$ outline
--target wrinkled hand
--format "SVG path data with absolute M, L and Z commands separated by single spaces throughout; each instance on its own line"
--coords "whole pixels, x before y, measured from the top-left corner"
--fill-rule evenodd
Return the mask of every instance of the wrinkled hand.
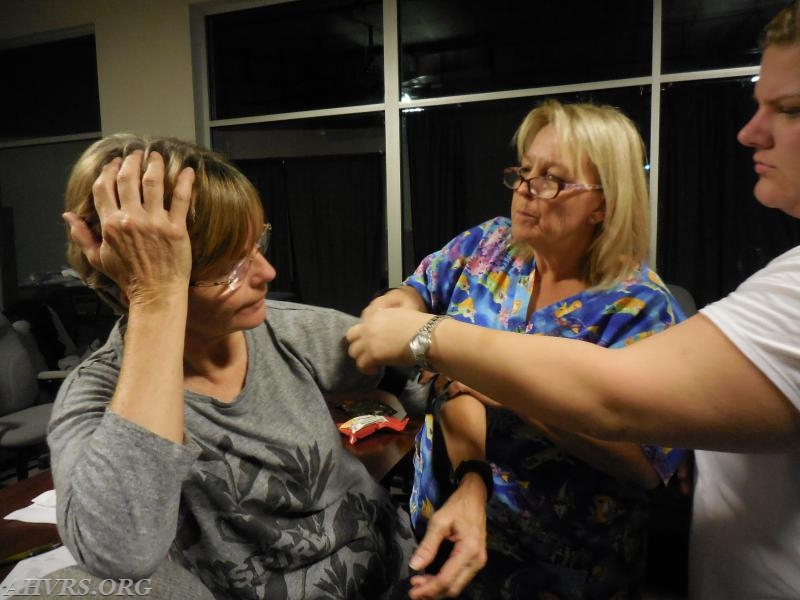
M 409 598 L 423 600 L 447 597 L 457 597 L 480 569 L 484 567 L 487 559 L 486 546 L 486 491 L 481 480 L 476 476 L 472 477 L 466 476 L 459 487 L 441 508 L 432 515 L 425 535 L 410 562 L 410 566 L 415 569 L 423 569 L 433 561 L 442 542 L 446 539 L 454 543 L 453 549 L 438 574 L 424 574 L 411 577 Z
M 362 372 L 372 374 L 382 365 L 409 366 L 414 362 L 408 348 L 409 341 L 422 326 L 432 317 L 428 314 L 403 308 L 385 308 L 377 310 L 349 329 L 345 337 L 349 343 L 348 353 Z
M 191 268 L 191 249 L 186 223 L 186 218 L 191 198 L 194 170 L 186 167 L 179 175 L 175 183 L 170 210 L 164 208 L 164 180 L 165 168 L 163 158 L 157 152 L 151 152 L 143 176 L 142 171 L 143 152 L 137 151 L 122 160 L 118 158 L 104 166 L 92 189 L 94 202 L 101 224 L 102 240 L 97 240 L 85 222 L 73 213 L 64 213 L 64 219 L 70 227 L 70 238 L 79 246 L 91 265 L 115 281 L 131 303 L 148 302 L 170 289 L 187 289 Z

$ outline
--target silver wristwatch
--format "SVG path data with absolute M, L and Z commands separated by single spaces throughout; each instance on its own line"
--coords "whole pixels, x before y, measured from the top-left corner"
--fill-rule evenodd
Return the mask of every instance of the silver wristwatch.
M 439 322 L 449 316 L 446 315 L 437 315 L 432 318 L 422 327 L 419 330 L 409 342 L 409 349 L 417 366 L 426 370 L 433 370 L 427 360 L 427 356 L 431 343 L 431 335 L 434 329 Z

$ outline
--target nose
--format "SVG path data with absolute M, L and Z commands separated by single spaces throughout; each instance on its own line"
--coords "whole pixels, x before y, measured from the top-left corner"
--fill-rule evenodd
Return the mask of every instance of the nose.
M 259 253 L 257 255 L 253 260 L 251 271 L 251 276 L 255 276 L 264 281 L 269 282 L 275 279 L 277 272 L 273 265 L 268 261 L 266 257 Z
M 523 179 L 520 179 L 514 191 L 516 193 L 518 193 L 524 196 L 532 197 L 534 195 L 531 188 L 530 182 Z
M 759 108 L 756 112 L 737 134 L 737 138 L 740 143 L 745 146 L 755 148 L 759 148 L 768 147 L 771 143 L 771 135 L 768 124 L 768 117 L 765 113 L 764 109 Z

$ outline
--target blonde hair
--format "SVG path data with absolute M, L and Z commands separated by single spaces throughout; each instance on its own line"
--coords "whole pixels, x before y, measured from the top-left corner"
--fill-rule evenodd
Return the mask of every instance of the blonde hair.
M 608 288 L 634 273 L 646 259 L 649 245 L 649 215 L 648 192 L 644 168 L 645 149 L 642 139 L 631 120 L 614 107 L 586 103 L 564 104 L 550 98 L 527 114 L 514 136 L 518 157 L 521 163 L 528 148 L 541 129 L 548 125 L 553 126 L 562 148 L 569 149 L 573 164 L 566 165 L 584 177 L 583 158 L 588 159 L 602 186 L 605 199 L 605 219 L 596 226 L 594 239 L 589 249 L 584 267 L 584 277 L 590 287 Z
M 762 33 L 760 43 L 761 49 L 763 50 L 772 45 L 784 46 L 793 44 L 800 43 L 800 2 L 795 0 L 785 7 L 767 24 Z
M 108 136 L 94 143 L 83 153 L 74 166 L 68 181 L 65 196 L 65 207 L 87 223 L 97 239 L 102 239 L 102 232 L 92 193 L 92 186 L 104 166 L 115 158 L 127 156 L 137 150 L 143 150 L 145 162 L 150 152 L 157 151 L 165 160 L 164 200 L 166 209 L 170 204 L 174 184 L 183 167 L 191 166 L 195 171 L 192 197 L 187 220 L 187 226 L 192 248 L 192 269 L 200 271 L 219 265 L 232 265 L 240 258 L 255 233 L 260 231 L 264 220 L 262 204 L 257 191 L 247 178 L 220 155 L 197 145 L 172 138 L 145 138 L 130 134 L 123 133 Z M 118 309 L 120 304 L 113 301 L 118 294 L 117 286 L 112 280 L 92 266 L 75 243 L 68 236 L 67 259 L 85 283 Z

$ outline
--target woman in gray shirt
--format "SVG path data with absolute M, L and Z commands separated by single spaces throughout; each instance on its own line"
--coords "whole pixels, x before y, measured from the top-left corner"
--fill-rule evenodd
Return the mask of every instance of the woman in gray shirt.
M 270 238 L 258 194 L 247 179 L 217 154 L 177 140 L 114 135 L 94 143 L 75 164 L 67 189 L 65 218 L 70 230 L 69 260 L 89 286 L 118 303 L 124 314 L 103 346 L 72 372 L 58 394 L 49 433 L 61 536 L 82 567 L 101 577 L 146 578 L 167 555 L 196 574 L 218 598 L 376 598 L 390 594 L 394 583 L 405 580 L 413 539 L 407 519 L 356 458 L 344 451 L 322 393 L 367 390 L 377 385 L 376 377 L 360 375 L 342 347 L 342 335 L 356 319 L 333 310 L 263 300 L 276 271 L 264 256 Z

